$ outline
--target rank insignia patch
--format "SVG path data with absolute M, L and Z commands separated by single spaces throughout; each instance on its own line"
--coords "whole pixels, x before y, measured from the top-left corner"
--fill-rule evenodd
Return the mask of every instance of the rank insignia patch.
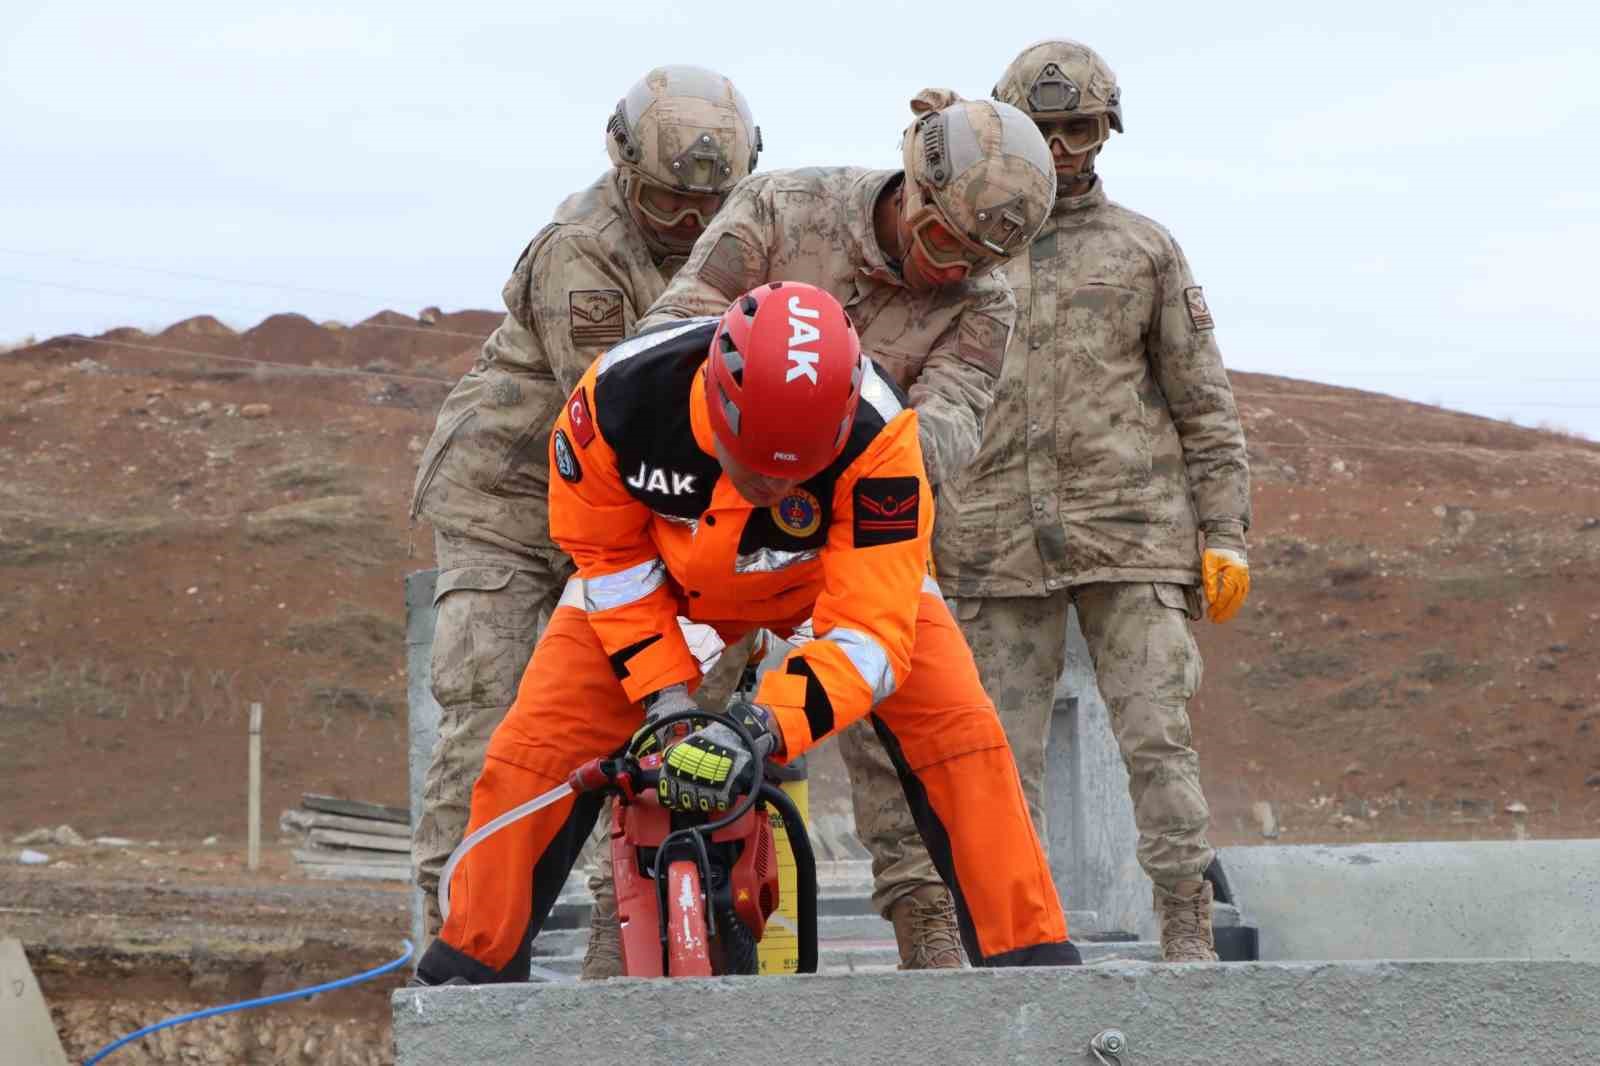
M 700 277 L 730 299 L 735 299 L 751 287 L 750 280 L 754 276 L 743 243 L 731 233 L 724 233 L 718 240 L 699 268 Z
M 613 344 L 621 340 L 624 334 L 624 307 L 623 292 L 613 289 L 569 291 L 569 318 L 571 338 L 575 344 L 586 346 Z
M 863 478 L 855 487 L 853 513 L 853 542 L 856 547 L 876 546 L 914 539 L 918 532 L 920 512 L 920 489 L 918 477 Z
M 582 480 L 582 470 L 563 429 L 556 429 L 553 439 L 553 450 L 557 471 L 564 480 L 574 484 Z
M 1189 316 L 1195 329 L 1199 331 L 1205 331 L 1214 329 L 1214 320 L 1206 302 L 1200 286 L 1192 286 L 1184 289 L 1184 296 Z
M 802 488 L 795 488 L 778 503 L 770 508 L 772 518 L 776 526 L 784 532 L 796 538 L 804 538 L 816 532 L 820 525 L 822 516 L 822 508 L 816 496 Z
M 969 311 L 961 316 L 958 331 L 958 353 L 964 361 L 977 366 L 998 377 L 1000 373 L 1009 336 L 1008 328 L 1000 321 L 988 315 Z

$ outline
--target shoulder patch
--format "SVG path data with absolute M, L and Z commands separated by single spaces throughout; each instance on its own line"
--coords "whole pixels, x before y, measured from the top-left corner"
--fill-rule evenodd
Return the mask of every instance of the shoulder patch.
M 920 504 L 919 478 L 913 476 L 878 478 L 862 478 L 854 488 L 853 511 L 853 545 L 858 548 L 888 544 L 915 539 L 918 533 Z
M 958 331 L 958 353 L 963 360 L 984 370 L 996 377 L 1000 375 L 1009 334 L 1007 327 L 994 317 L 976 311 L 969 311 L 961 315 Z
M 594 440 L 596 433 L 587 398 L 586 390 L 580 385 L 569 398 L 567 413 L 573 430 L 573 434 L 579 445 L 586 448 Z
M 611 344 L 621 340 L 624 334 L 624 297 L 622 291 L 617 289 L 569 290 L 569 331 L 574 343 L 586 346 Z
M 582 480 L 582 469 L 564 431 L 559 428 L 555 430 L 553 441 L 553 450 L 557 471 L 563 479 L 571 483 L 576 483 Z
M 717 241 L 700 266 L 699 273 L 701 278 L 731 300 L 736 299 L 761 279 L 755 277 L 757 271 L 743 242 L 732 233 L 724 233 Z
M 1184 289 L 1184 297 L 1190 319 L 1195 329 L 1199 331 L 1214 330 L 1214 319 L 1206 303 L 1201 286 L 1192 286 Z

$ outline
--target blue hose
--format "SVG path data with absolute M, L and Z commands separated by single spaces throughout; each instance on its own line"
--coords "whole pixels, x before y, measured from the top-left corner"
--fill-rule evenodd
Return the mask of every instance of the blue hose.
M 409 961 L 413 951 L 413 943 L 405 939 L 403 953 L 395 959 L 375 969 L 320 985 L 259 998 L 215 1007 L 173 1017 L 148 1026 L 114 1041 L 86 1060 L 84 1066 L 94 1066 L 117 1049 L 154 1032 L 183 1023 L 212 1016 L 275 1004 L 353 985 L 395 970 Z

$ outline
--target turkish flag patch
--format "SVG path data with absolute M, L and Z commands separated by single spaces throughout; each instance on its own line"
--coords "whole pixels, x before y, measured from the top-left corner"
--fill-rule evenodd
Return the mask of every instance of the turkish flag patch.
M 585 390 L 581 385 L 570 395 L 567 407 L 567 413 L 573 432 L 573 436 L 579 446 L 585 448 L 594 440 L 596 433 L 590 412 Z
M 916 476 L 864 478 L 857 483 L 854 490 L 853 519 L 853 542 L 855 547 L 867 547 L 912 540 L 918 535 L 920 504 L 920 482 Z

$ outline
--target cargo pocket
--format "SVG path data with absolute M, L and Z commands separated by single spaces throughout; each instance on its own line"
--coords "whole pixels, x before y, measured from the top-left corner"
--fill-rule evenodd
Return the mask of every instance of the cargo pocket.
M 1182 691 L 1178 694 L 1185 703 L 1198 691 L 1203 679 L 1203 665 L 1198 646 L 1188 625 L 1180 623 L 1174 627 L 1170 640 L 1176 644 L 1173 650 L 1182 655 L 1183 674 Z M 1202 598 L 1198 587 L 1157 582 L 1152 584 L 1156 598 L 1161 605 L 1183 613 L 1189 620 L 1198 620 L 1201 616 Z
M 467 566 L 444 571 L 437 576 L 433 603 L 437 610 L 443 598 L 451 592 L 463 589 L 489 592 L 498 591 L 508 586 L 516 574 L 516 569 L 509 567 Z
M 432 690 L 441 706 L 449 711 L 470 703 L 498 700 L 496 689 L 505 687 L 492 681 L 498 635 L 484 623 L 494 614 L 480 593 L 499 593 L 512 583 L 517 571 L 510 567 L 468 566 L 440 572 L 436 580 L 434 597 L 435 621 L 431 652 Z
M 1153 584 L 1157 600 L 1164 606 L 1183 612 L 1190 620 L 1197 621 L 1203 616 L 1203 597 L 1198 586 L 1183 586 L 1175 584 L 1158 582 Z

